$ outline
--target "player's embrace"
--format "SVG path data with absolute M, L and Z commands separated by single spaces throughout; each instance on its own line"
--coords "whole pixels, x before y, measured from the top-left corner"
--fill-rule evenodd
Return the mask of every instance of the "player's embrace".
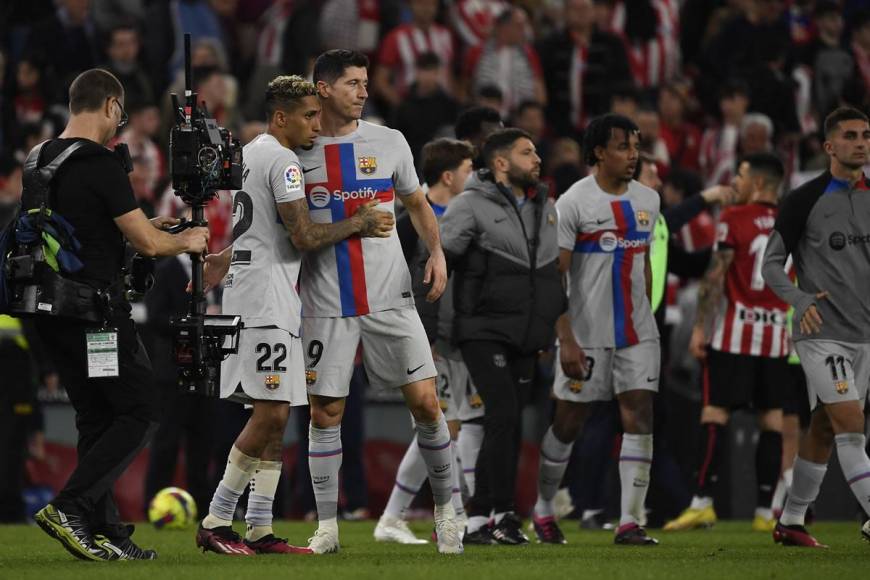
M 834 444 L 846 480 L 865 513 L 870 517 L 870 461 L 865 450 L 865 407 L 870 379 L 870 199 L 870 185 L 862 170 L 870 159 L 870 125 L 865 114 L 853 108 L 842 107 L 829 114 L 825 121 L 825 150 L 830 158 L 830 170 L 785 196 L 764 256 L 763 277 L 774 292 L 794 307 L 793 341 L 806 377 L 810 406 L 813 411 L 808 432 L 802 437 L 794 467 L 793 483 L 781 517 L 774 531 L 775 542 L 813 547 L 822 546 L 803 528 L 807 507 L 816 500 Z M 793 259 L 798 285 L 793 285 L 783 267 L 790 255 Z M 870 541 L 870 523 L 865 523 L 861 533 Z
M 313 84 L 295 76 L 280 76 L 270 82 L 265 95 L 269 129 L 244 147 L 243 189 L 233 193 L 234 211 L 233 244 L 221 253 L 206 257 L 205 286 L 212 287 L 227 275 L 223 297 L 223 312 L 241 315 L 245 326 L 240 336 L 239 353 L 228 358 L 221 368 L 221 397 L 252 405 L 253 413 L 230 451 L 225 472 L 197 534 L 196 544 L 203 549 L 229 555 L 252 555 L 256 553 L 311 553 L 307 548 L 295 548 L 272 533 L 272 506 L 282 467 L 282 441 L 290 406 L 307 405 L 300 327 L 301 306 L 296 287 L 300 271 L 301 251 L 314 250 L 354 235 L 382 237 L 392 235 L 394 217 L 365 203 L 354 215 L 330 225 L 312 223 L 305 199 L 303 170 L 292 148 L 311 145 L 320 131 L 320 106 Z M 244 542 L 231 528 L 236 503 L 250 481 L 250 491 L 246 514 L 247 532 Z
M 385 239 L 363 239 L 356 236 L 305 256 L 302 268 L 301 290 L 307 379 L 311 408 L 309 463 L 317 507 L 319 526 L 309 545 L 315 553 L 335 552 L 339 547 L 337 508 L 342 450 L 340 427 L 357 347 L 362 341 L 364 365 L 371 384 L 379 387 L 400 389 L 415 420 L 418 444 L 427 468 L 435 503 L 435 528 L 440 553 L 461 553 L 463 548 L 451 501 L 453 469 L 448 428 L 438 402 L 435 385 L 436 371 L 428 339 L 415 307 L 410 275 L 397 234 Z M 394 213 L 396 195 L 400 197 L 419 236 L 429 251 L 423 283 L 432 286 L 426 298 L 433 302 L 443 293 L 446 283 L 446 265 L 436 218 L 420 187 L 409 146 L 400 132 L 360 120 L 367 95 L 367 57 L 350 50 L 330 50 L 316 59 L 313 75 L 323 107 L 321 123 L 324 131 L 313 147 L 297 149 L 306 177 L 306 194 L 313 221 L 329 224 L 350 215 L 361 205 L 375 200 L 383 211 Z

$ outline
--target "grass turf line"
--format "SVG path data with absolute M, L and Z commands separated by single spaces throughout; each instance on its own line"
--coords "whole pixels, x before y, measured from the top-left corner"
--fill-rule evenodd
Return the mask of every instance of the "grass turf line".
M 238 558 L 200 553 L 194 542 L 195 531 L 157 531 L 146 524 L 138 526 L 134 538 L 140 546 L 158 550 L 159 560 L 151 562 L 86 563 L 72 558 L 58 543 L 35 526 L 0 526 L 0 579 L 46 578 L 146 580 L 290 577 L 303 578 L 388 580 L 395 577 L 417 580 L 498 580 L 544 578 L 551 580 L 592 578 L 637 580 L 665 578 L 740 579 L 758 578 L 791 580 L 802 578 L 841 580 L 866 573 L 870 564 L 870 546 L 860 539 L 859 526 L 853 522 L 817 523 L 811 530 L 821 542 L 831 545 L 829 550 L 786 548 L 773 544 L 770 534 L 752 533 L 748 522 L 721 522 L 712 530 L 672 533 L 651 530 L 662 545 L 644 548 L 613 546 L 611 532 L 579 531 L 575 521 L 565 521 L 563 529 L 570 544 L 563 546 L 538 545 L 518 546 L 468 546 L 463 556 L 440 556 L 433 545 L 409 546 L 376 543 L 373 539 L 374 522 L 341 522 L 341 553 L 322 556 L 265 556 Z M 275 533 L 303 546 L 315 526 L 300 522 L 277 522 Z M 419 536 L 428 538 L 432 525 L 417 521 L 411 526 Z M 241 532 L 244 526 L 236 521 L 236 529 Z

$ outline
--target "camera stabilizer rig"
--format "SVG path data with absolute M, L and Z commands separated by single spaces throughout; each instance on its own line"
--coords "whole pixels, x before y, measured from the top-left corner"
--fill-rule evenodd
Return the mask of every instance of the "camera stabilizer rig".
M 179 105 L 177 95 L 171 94 L 177 119 L 170 134 L 170 169 L 173 190 L 192 210 L 192 219 L 181 223 L 170 230 L 173 234 L 190 227 L 207 227 L 203 207 L 216 196 L 220 189 L 240 189 L 242 185 L 242 150 L 238 140 L 234 139 L 228 130 L 219 126 L 204 107 L 200 108 L 197 103 L 197 95 L 192 89 L 190 54 L 190 33 L 184 34 L 185 61 L 185 104 L 183 108 Z M 243 325 L 239 315 L 206 315 L 206 301 L 203 290 L 203 256 L 193 255 L 190 308 L 187 316 L 171 319 L 174 358 L 179 370 L 179 385 L 183 390 L 207 396 L 220 396 L 220 362 L 238 351 L 240 331 Z

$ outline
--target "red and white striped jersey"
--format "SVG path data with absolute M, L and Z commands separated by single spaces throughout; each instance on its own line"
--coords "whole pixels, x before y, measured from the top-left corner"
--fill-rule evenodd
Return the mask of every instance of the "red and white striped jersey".
M 717 185 L 728 185 L 733 177 L 737 158 L 737 149 L 739 134 L 739 128 L 734 125 L 726 125 L 705 129 L 701 141 L 699 157 L 699 163 L 705 183 L 705 187 L 711 187 Z
M 763 256 L 776 219 L 777 208 L 771 204 L 752 203 L 728 208 L 722 212 L 719 220 L 716 250 L 731 248 L 734 252 L 733 260 L 726 274 L 724 298 L 714 323 L 711 346 L 714 350 L 736 354 L 776 358 L 788 356 L 790 347 L 787 323 L 788 304 L 775 295 L 765 283 L 762 274 Z
M 452 35 L 448 29 L 438 24 L 434 24 L 427 30 L 423 30 L 412 24 L 403 24 L 393 29 L 385 38 L 380 48 L 378 62 L 380 66 L 385 67 L 393 71 L 394 75 L 394 84 L 401 95 L 405 95 L 416 77 L 416 62 L 419 55 L 429 52 L 437 54 L 442 64 L 442 83 L 444 87 L 448 87 L 448 72 L 454 68 L 454 52 Z
M 613 7 L 610 22 L 610 31 L 623 39 L 631 70 L 636 84 L 642 88 L 652 88 L 657 87 L 673 79 L 679 74 L 681 57 L 679 43 L 679 3 L 675 0 L 652 0 L 652 5 L 656 15 L 657 23 L 655 37 L 645 42 L 633 42 L 626 37 L 625 30 L 626 9 L 624 0 L 617 0 Z
M 466 47 L 474 47 L 485 41 L 489 37 L 495 18 L 510 5 L 502 0 L 454 0 L 450 3 L 450 18 L 452 27 L 457 33 Z

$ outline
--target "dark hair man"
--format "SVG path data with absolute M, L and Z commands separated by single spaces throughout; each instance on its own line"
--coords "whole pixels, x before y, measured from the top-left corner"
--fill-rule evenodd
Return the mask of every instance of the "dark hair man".
M 154 559 L 157 553 L 137 547 L 130 538 L 131 529 L 121 523 L 112 494 L 112 486 L 157 428 L 159 397 L 154 396 L 151 365 L 130 314 L 131 309 L 124 296 L 122 274 L 125 238 L 140 253 L 150 257 L 204 252 L 208 238 L 207 228 L 192 228 L 174 236 L 162 230 L 178 220 L 159 217 L 149 221 L 138 206 L 122 162 L 104 147 L 126 120 L 123 86 L 112 74 L 97 68 L 81 73 L 72 83 L 69 90 L 70 119 L 60 138 L 43 143 L 37 153 L 39 167 L 44 165 L 78 142 L 80 147 L 63 163 L 53 181 L 48 206 L 71 224 L 81 245 L 78 256 L 85 266 L 71 277 L 76 281 L 110 295 L 110 309 L 104 326 L 113 329 L 104 336 L 117 353 L 117 364 L 103 376 L 88 361 L 87 348 L 100 324 L 48 316 L 35 318 L 37 329 L 46 349 L 50 351 L 75 411 L 78 430 L 78 463 L 61 492 L 35 516 L 38 524 L 75 556 L 87 560 Z M 22 202 L 24 211 L 39 206 L 26 186 Z
M 436 372 L 429 344 L 415 307 L 411 281 L 397 234 L 381 241 L 355 237 L 307 254 L 303 262 L 301 296 L 304 308 L 303 325 L 311 417 L 309 444 L 309 463 L 317 507 L 319 525 L 309 545 L 318 555 L 340 549 L 337 519 L 338 477 L 342 459 L 341 425 L 355 354 L 361 340 L 364 345 L 363 358 L 370 381 L 377 386 L 400 389 L 413 416 L 421 453 L 426 463 L 435 504 L 435 527 L 439 553 L 456 554 L 464 551 L 452 503 L 453 468 L 448 427 L 438 404 L 435 382 Z M 423 282 L 430 286 L 426 299 L 436 301 L 446 286 L 446 263 L 439 241 L 438 222 L 420 187 L 409 146 L 400 132 L 360 120 L 368 94 L 368 61 L 364 54 L 348 50 L 330 50 L 317 57 L 313 77 L 322 106 L 321 135 L 312 147 L 296 149 L 306 175 L 306 192 L 313 222 L 334 223 L 362 204 L 376 201 L 380 209 L 394 214 L 398 195 L 429 252 Z
M 761 259 L 776 218 L 779 193 L 784 177 L 784 165 L 774 154 L 757 153 L 742 158 L 732 182 L 738 204 L 723 211 L 719 220 L 717 240 L 709 267 L 701 283 L 697 315 L 689 347 L 692 354 L 704 363 L 703 388 L 699 453 L 695 465 L 695 487 L 691 505 L 676 519 L 665 526 L 665 530 L 682 530 L 711 525 L 716 522 L 713 497 L 720 467 L 727 425 L 732 411 L 748 406 L 758 413 L 760 432 L 756 453 L 757 505 L 752 527 L 756 531 L 772 531 L 775 524 L 771 505 L 782 462 L 782 379 L 789 373 L 787 359 L 790 347 L 787 330 L 788 305 L 765 284 L 761 274 Z
M 209 258 L 208 283 L 215 284 L 229 272 L 223 295 L 223 312 L 241 314 L 244 323 L 238 355 L 229 357 L 221 369 L 221 397 L 253 406 L 252 415 L 230 452 L 223 477 L 197 534 L 197 545 L 207 550 L 230 555 L 253 555 L 257 553 L 310 553 L 309 549 L 290 546 L 286 540 L 275 537 L 272 528 L 273 501 L 282 469 L 283 436 L 291 406 L 307 405 L 307 398 L 301 337 L 301 306 L 297 290 L 303 251 L 314 251 L 355 235 L 387 238 L 393 231 L 393 216 L 375 209 L 373 201 L 361 206 L 355 214 L 332 224 L 312 223 L 305 197 L 305 177 L 293 148 L 312 146 L 320 131 L 320 105 L 314 85 L 298 76 L 278 76 L 267 85 L 265 100 L 269 129 L 245 146 L 243 153 L 245 165 L 243 189 L 234 193 L 234 238 L 232 246 Z M 237 501 L 250 481 L 251 487 L 246 514 L 247 532 L 243 543 L 231 527 Z
M 551 347 L 555 321 L 564 310 L 565 298 L 557 267 L 557 213 L 548 198 L 546 186 L 539 182 L 541 161 L 529 135 L 520 129 L 505 129 L 492 133 L 483 144 L 483 158 L 487 168 L 472 175 L 463 193 L 452 201 L 441 221 L 442 243 L 454 269 L 454 341 L 458 346 L 485 407 L 483 443 L 476 466 L 476 488 L 471 503 L 465 542 L 478 544 L 522 544 L 528 542 L 514 507 L 520 436 L 520 415 L 530 391 L 538 352 Z M 495 510 L 495 528 L 488 527 L 489 514 Z
M 858 217 L 870 214 L 870 185 L 862 170 L 870 157 L 870 125 L 865 114 L 853 108 L 841 106 L 825 119 L 825 150 L 830 159 L 830 170 L 785 196 L 765 252 L 762 273 L 765 281 L 776 294 L 794 307 L 793 341 L 806 377 L 810 405 L 813 411 L 808 431 L 800 440 L 791 489 L 781 517 L 774 530 L 774 541 L 786 544 L 813 547 L 822 546 L 804 528 L 807 507 L 816 499 L 835 443 L 842 472 L 866 515 L 870 515 L 870 461 L 865 450 L 864 413 L 870 378 L 870 303 L 866 289 L 870 286 L 870 235 L 866 230 L 866 221 Z M 791 255 L 798 279 L 796 287 L 783 268 Z M 870 525 L 866 521 L 861 533 L 870 541 Z
M 658 391 L 660 355 L 659 335 L 651 310 L 651 269 L 649 253 L 653 229 L 659 215 L 659 194 L 634 180 L 639 160 L 640 131 L 631 119 L 609 113 L 590 122 L 583 142 L 587 165 L 596 169 L 595 173 L 579 181 L 558 199 L 560 271 L 569 274 L 569 311 L 558 321 L 559 358 L 553 390 L 557 401 L 555 418 L 542 443 L 538 498 L 532 518 L 540 541 L 564 544 L 564 537 L 555 523 L 553 499 L 563 476 L 572 447 L 588 415 L 589 402 L 613 400 L 618 401 L 624 432 L 619 458 L 621 493 L 621 516 L 614 543 L 646 546 L 657 543 L 641 526 L 653 451 L 653 394 Z

